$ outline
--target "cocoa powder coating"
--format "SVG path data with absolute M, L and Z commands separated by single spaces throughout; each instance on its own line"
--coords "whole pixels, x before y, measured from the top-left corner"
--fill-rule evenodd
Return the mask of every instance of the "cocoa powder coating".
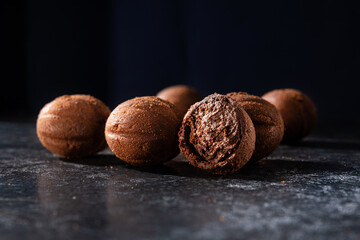
M 118 158 L 130 164 L 137 166 L 145 166 L 159 164 L 170 160 L 179 153 L 177 133 L 180 126 L 180 118 L 175 109 L 174 105 L 166 101 L 156 97 L 138 97 L 124 102 L 114 109 L 107 121 L 105 131 L 106 140 L 110 148 Z
M 285 125 L 285 130 L 283 140 L 284 143 L 291 143 L 299 141 L 310 133 L 317 121 L 317 113 L 316 108 L 313 102 L 307 95 L 303 93 L 298 90 L 292 89 L 279 89 L 268 92 L 261 97 L 273 104 L 278 110 L 281 114 Z
M 201 101 L 193 104 L 184 117 L 181 128 L 179 132 L 179 146 L 181 151 L 187 158 L 192 165 L 207 171 L 213 174 L 219 174 L 223 175 L 235 172 L 247 163 L 251 157 L 255 148 L 255 130 L 252 122 L 247 113 L 243 110 L 239 104 L 228 97 L 218 94 L 212 94 Z
M 106 143 L 104 134 L 105 124 L 110 112 L 109 108 L 101 101 L 89 95 L 65 95 L 57 98 L 43 107 L 38 115 L 37 124 L 37 135 L 43 146 L 53 153 L 66 158 L 79 158 L 94 154 L 102 150 L 106 147 Z

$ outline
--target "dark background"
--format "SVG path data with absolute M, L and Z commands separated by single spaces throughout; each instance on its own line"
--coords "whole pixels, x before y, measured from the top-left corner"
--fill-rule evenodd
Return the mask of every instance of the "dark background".
M 322 119 L 343 115 L 347 118 L 359 118 L 360 45 L 359 31 L 360 13 L 356 1 L 324 0 L 266 1 L 197 1 L 167 0 L 161 1 L 139 0 L 118 1 L 70 0 L 6 0 L 0 2 L 1 37 L 0 48 L 0 80 L 0 107 L 2 115 L 36 115 L 44 104 L 63 94 L 86 93 L 98 97 L 112 108 L 121 102 L 134 96 L 153 95 L 168 85 L 183 83 L 196 87 L 205 95 L 215 92 L 245 91 L 259 95 L 276 88 L 296 88 L 302 90 L 314 99 Z

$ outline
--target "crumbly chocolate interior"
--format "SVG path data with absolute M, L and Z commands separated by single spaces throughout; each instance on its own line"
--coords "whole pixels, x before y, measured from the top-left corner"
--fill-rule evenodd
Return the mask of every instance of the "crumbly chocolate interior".
M 241 138 L 240 123 L 238 119 L 236 108 L 234 108 L 232 100 L 219 95 L 208 99 L 203 103 L 191 109 L 194 111 L 189 112 L 190 115 L 188 120 L 185 134 L 189 140 L 193 153 L 201 157 L 202 160 L 214 164 L 218 163 L 231 158 L 240 142 Z

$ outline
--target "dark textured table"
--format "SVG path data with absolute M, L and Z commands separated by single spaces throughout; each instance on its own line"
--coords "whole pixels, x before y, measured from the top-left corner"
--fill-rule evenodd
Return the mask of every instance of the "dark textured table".
M 53 155 L 41 146 L 36 136 L 34 124 L 19 124 L 2 122 L 0 126 L 0 239 L 191 239 L 360 239 L 360 142 L 355 138 L 347 138 L 339 134 L 333 136 L 313 135 L 297 146 L 282 146 L 268 159 L 245 167 L 235 174 L 225 177 L 212 177 L 188 165 L 184 158 L 180 156 L 160 167 L 138 169 L 129 166 L 116 159 L 109 150 L 84 160 L 66 161 Z

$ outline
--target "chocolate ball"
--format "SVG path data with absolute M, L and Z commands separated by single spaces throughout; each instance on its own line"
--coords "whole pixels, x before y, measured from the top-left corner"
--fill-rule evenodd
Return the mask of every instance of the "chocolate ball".
M 316 108 L 312 100 L 308 96 L 301 92 L 297 90 L 293 89 L 277 89 L 279 90 L 274 90 L 267 93 L 261 96 L 266 100 L 273 104 L 278 110 L 281 114 L 285 125 L 285 130 L 283 140 L 284 143 L 291 143 L 296 142 L 300 140 L 309 134 L 315 125 L 317 121 L 317 113 Z
M 184 85 L 174 85 L 176 86 L 171 86 L 164 89 L 157 94 L 157 97 L 166 100 L 175 105 L 178 110 L 179 111 L 181 116 L 183 117 L 188 110 L 191 105 L 203 99 L 203 96 L 194 88 Z
M 43 107 L 38 115 L 37 124 L 37 135 L 43 146 L 53 153 L 66 158 L 78 158 L 94 154 L 102 150 L 106 147 L 106 143 L 104 134 L 105 124 L 110 112 L 109 108 L 101 101 L 89 95 L 65 95 L 57 98 Z
M 156 97 L 138 97 L 124 102 L 116 107 L 110 115 L 106 123 L 105 134 L 108 145 L 118 158 L 130 164 L 137 166 L 143 166 L 159 164 L 170 160 L 177 155 L 179 151 L 177 133 L 180 126 L 180 118 L 176 110 L 174 105 L 166 101 Z
M 226 96 L 218 94 L 212 94 L 201 101 L 193 104 L 184 117 L 181 128 L 179 132 L 179 146 L 181 151 L 193 166 L 200 168 L 214 174 L 218 174 L 223 175 L 235 172 L 247 163 L 253 154 L 255 147 L 255 130 L 252 121 L 246 112 L 237 102 Z
M 271 154 L 279 145 L 282 139 L 284 132 L 284 124 L 281 116 L 278 110 L 272 104 L 258 96 L 250 95 L 244 92 L 235 92 L 227 94 L 227 96 L 234 100 L 247 112 L 251 119 L 255 127 L 256 137 L 255 150 L 251 159 L 251 161 L 256 161 L 261 159 Z

